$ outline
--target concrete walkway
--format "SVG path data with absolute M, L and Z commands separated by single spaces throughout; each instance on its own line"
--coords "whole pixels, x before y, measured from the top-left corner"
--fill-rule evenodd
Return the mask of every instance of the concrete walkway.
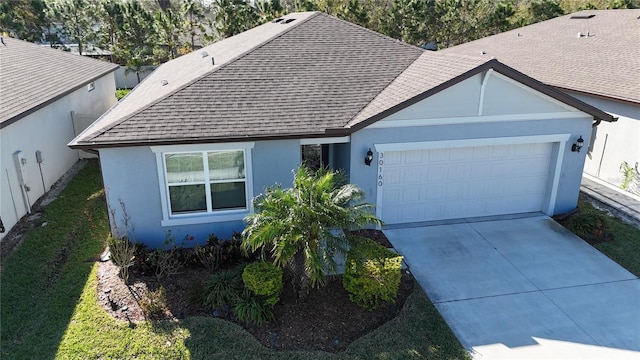
M 383 230 L 396 249 L 404 256 L 409 268 L 461 342 L 471 353 L 475 359 L 640 359 L 640 280 L 632 274 L 545 215 L 526 218 Z
M 640 197 L 625 191 L 587 174 L 583 174 L 581 185 L 581 192 L 593 201 L 598 207 L 608 211 L 614 215 L 622 219 L 640 229 Z

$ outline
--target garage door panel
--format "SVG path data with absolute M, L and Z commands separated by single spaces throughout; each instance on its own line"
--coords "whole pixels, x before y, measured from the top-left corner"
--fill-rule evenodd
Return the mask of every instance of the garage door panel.
M 491 151 L 490 147 L 473 147 L 472 150 L 472 159 L 475 160 L 484 160 L 489 159 L 491 155 Z
M 384 156 L 384 163 L 387 165 L 400 165 L 404 162 L 403 161 L 404 152 L 386 152 Z
M 449 154 L 448 149 L 433 149 L 435 150 L 430 150 L 428 153 L 428 160 L 430 163 L 447 162 L 449 161 Z
M 541 211 L 547 197 L 547 187 L 550 176 L 549 168 L 552 149 L 552 143 L 543 143 L 421 150 L 384 152 L 382 196 L 380 203 L 381 218 L 387 223 L 395 223 L 425 221 L 493 215 L 524 212 Z

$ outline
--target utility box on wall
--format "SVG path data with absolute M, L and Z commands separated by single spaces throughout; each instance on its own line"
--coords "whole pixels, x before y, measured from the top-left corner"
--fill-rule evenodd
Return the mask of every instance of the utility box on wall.
M 31 203 L 29 199 L 28 193 L 31 189 L 29 183 L 27 164 L 27 159 L 24 155 L 22 151 L 18 150 L 13 154 L 16 171 L 21 190 L 22 195 L 25 208 L 28 214 L 31 212 Z

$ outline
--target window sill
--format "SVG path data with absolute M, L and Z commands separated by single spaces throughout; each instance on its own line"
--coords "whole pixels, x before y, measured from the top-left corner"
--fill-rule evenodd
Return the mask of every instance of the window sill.
M 220 222 L 235 221 L 242 220 L 249 214 L 248 210 L 245 209 L 241 210 L 235 210 L 218 213 L 210 214 L 188 215 L 178 216 L 167 219 L 163 219 L 161 222 L 161 226 L 190 225 L 197 224 L 216 223 Z

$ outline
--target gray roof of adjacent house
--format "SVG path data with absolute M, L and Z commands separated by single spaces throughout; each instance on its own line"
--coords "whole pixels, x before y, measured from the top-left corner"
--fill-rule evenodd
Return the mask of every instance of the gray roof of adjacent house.
M 428 52 L 319 12 L 291 13 L 282 20 L 265 24 L 186 55 L 162 65 L 108 112 L 69 144 L 75 148 L 93 148 L 157 144 L 225 142 L 259 139 L 314 137 L 346 135 L 378 118 L 380 114 L 409 105 L 431 91 L 440 91 L 480 71 L 495 68 L 549 93 L 551 89 L 495 61 L 481 58 Z M 612 120 L 609 115 L 579 102 L 578 107 L 601 119 Z M 558 92 L 550 95 L 569 103 L 576 100 Z
M 636 104 L 640 104 L 640 8 L 630 10 L 586 10 L 520 28 L 442 50 L 443 53 L 477 56 L 481 56 L 488 59 L 493 58 L 547 84 L 560 89 L 574 91 Z
M 4 44 L 0 43 L 0 129 L 64 96 L 117 69 L 119 65 L 71 54 L 62 51 L 7 37 L 3 37 Z

